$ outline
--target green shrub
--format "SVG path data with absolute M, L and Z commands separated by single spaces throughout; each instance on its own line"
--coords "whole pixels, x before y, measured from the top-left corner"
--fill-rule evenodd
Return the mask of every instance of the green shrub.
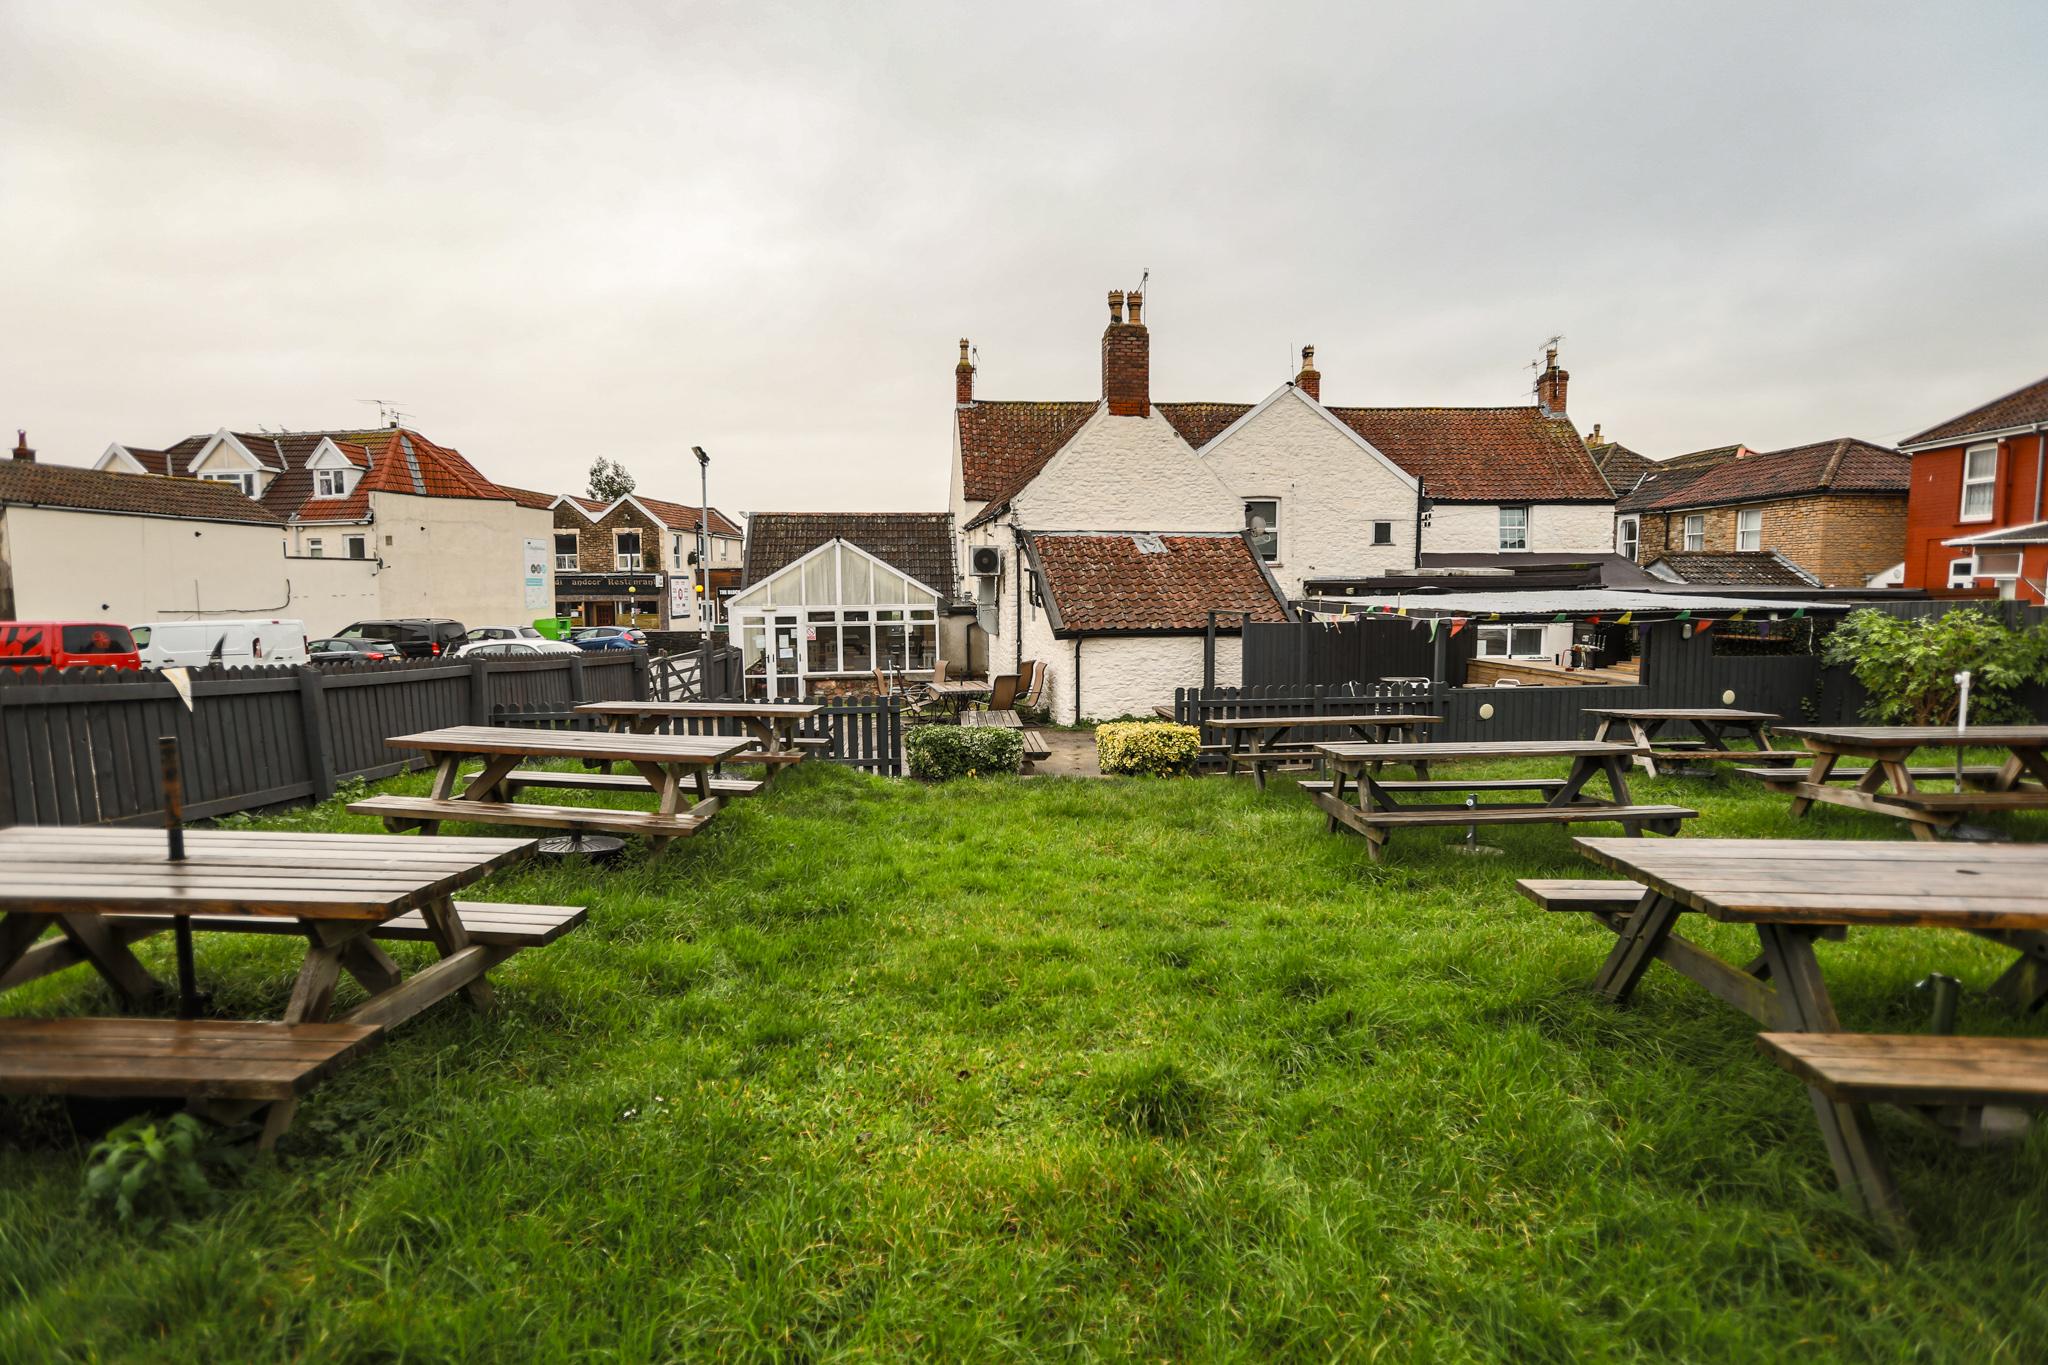
M 935 780 L 949 780 L 955 777 L 1015 773 L 1021 768 L 1023 745 L 1021 730 L 1001 728 L 976 728 L 929 724 L 910 729 L 905 742 L 911 776 Z
M 79 1202 L 83 1209 L 111 1214 L 118 1222 L 150 1230 L 165 1216 L 179 1216 L 213 1204 L 216 1194 L 205 1173 L 206 1164 L 233 1161 L 233 1155 L 212 1145 L 203 1124 L 189 1114 L 178 1113 L 162 1121 L 146 1117 L 131 1119 L 110 1130 L 90 1152 Z
M 1980 610 L 1958 609 L 1936 617 L 1901 618 L 1867 608 L 1851 613 L 1828 638 L 1822 652 L 1825 664 L 1846 664 L 1869 695 L 1862 714 L 1866 720 L 1883 724 L 1948 725 L 1957 719 L 1959 691 L 1953 675 L 1965 669 L 1972 671 L 1971 722 L 1990 723 L 2033 719 L 2012 694 L 2024 685 L 2048 675 L 2048 625 L 2013 631 Z
M 1106 774 L 1187 775 L 1194 771 L 1200 749 L 1199 730 L 1195 727 L 1160 721 L 1110 722 L 1097 728 L 1096 736 L 1100 769 Z

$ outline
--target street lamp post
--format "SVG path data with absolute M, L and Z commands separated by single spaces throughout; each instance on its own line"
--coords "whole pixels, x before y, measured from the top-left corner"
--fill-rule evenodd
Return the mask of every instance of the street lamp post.
M 693 452 L 700 465 L 701 506 L 695 584 L 700 632 L 700 691 L 707 700 L 711 697 L 712 636 L 711 638 L 709 575 L 711 537 L 709 521 L 708 476 L 709 456 L 701 446 L 693 446 Z

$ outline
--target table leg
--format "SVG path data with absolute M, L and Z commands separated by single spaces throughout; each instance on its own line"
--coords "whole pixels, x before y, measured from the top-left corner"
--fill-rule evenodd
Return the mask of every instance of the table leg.
M 345 924 L 313 921 L 307 923 L 309 948 L 295 983 L 284 1014 L 284 1023 L 291 1024 L 327 1021 L 331 1011 L 333 996 L 343 965 L 346 947 L 349 940 L 367 931 L 368 921 Z
M 470 947 L 468 934 L 450 897 L 442 896 L 420 907 L 430 935 L 442 959 L 453 958 Z M 488 1011 L 494 1004 L 494 994 L 490 984 L 480 972 L 460 988 L 475 1008 Z
M 348 939 L 342 946 L 341 962 L 344 969 L 362 986 L 366 993 L 373 996 L 395 988 L 403 977 L 398 964 L 373 940 L 365 934 Z
M 115 990 L 125 1003 L 132 1006 L 147 1006 L 171 993 L 150 974 L 128 948 L 105 924 L 90 914 L 56 916 L 58 926 L 79 952 Z
M 1592 756 L 1580 755 L 1573 758 L 1564 785 L 1544 804 L 1554 807 L 1570 806 L 1577 803 L 1578 796 L 1585 783 L 1598 771 L 1603 770 Z
M 1839 761 L 1839 755 L 1831 751 L 1815 750 L 1805 784 L 1818 792 L 1825 792 L 1828 778 Z M 1795 818 L 1803 817 L 1813 803 L 1814 795 L 1797 792 L 1797 788 L 1790 808 L 1790 815 Z
M 463 790 L 458 799 L 466 801 L 482 801 L 502 799 L 503 794 L 499 789 L 505 777 L 522 763 L 523 755 L 498 755 L 486 757 L 483 769 Z
M 1683 908 L 1680 904 L 1653 891 L 1645 895 L 1619 932 L 1619 940 L 1594 978 L 1593 987 L 1596 992 L 1617 1003 L 1625 1002 L 1669 936 Z
M 4 979 L 6 975 L 52 924 L 52 917 L 21 912 L 12 912 L 0 917 L 0 979 Z
M 2015 745 L 2010 748 L 2011 756 L 2001 770 L 1999 790 L 2012 790 L 2020 787 L 2023 776 L 2030 775 L 2048 787 L 2048 759 L 2039 747 Z
M 1977 930 L 1980 936 L 2016 949 L 2021 955 L 1989 988 L 1990 994 L 2022 1013 L 2032 1012 L 2048 999 L 2048 933 L 2024 931 Z

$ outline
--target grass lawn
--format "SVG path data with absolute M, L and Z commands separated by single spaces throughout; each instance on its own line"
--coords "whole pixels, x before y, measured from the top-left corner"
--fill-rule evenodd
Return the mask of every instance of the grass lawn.
M 1883 1132 L 1921 1247 L 1901 1256 L 1845 1211 L 1801 1087 L 1753 1051 L 1754 1024 L 1660 966 L 1623 1011 L 1584 989 L 1612 938 L 1580 917 L 1540 913 L 1512 893 L 1517 875 L 1597 876 L 1557 827 L 1486 831 L 1507 857 L 1455 857 L 1443 832 L 1403 832 L 1377 868 L 1284 780 L 1262 796 L 1247 781 L 980 780 L 928 788 L 809 763 L 652 864 L 634 855 L 614 870 L 536 864 L 491 879 L 475 898 L 589 904 L 587 927 L 501 967 L 493 1015 L 447 1001 L 311 1095 L 278 1155 L 237 1177 L 213 1211 L 142 1233 L 77 1208 L 88 1134 L 54 1101 L 0 1100 L 0 1360 L 1023 1357 L 1491 1359 L 1883 1359 L 2034 1362 L 2048 1355 L 2048 1141 L 1967 1153 L 1900 1119 Z M 1932 968 L 1964 979 L 1963 1032 L 2039 1033 L 1981 996 L 2009 955 L 1966 935 L 1865 933 L 1819 947 L 1846 1027 L 1918 1032 L 1928 1007 L 1911 985 Z M 1688 836 L 1905 837 L 1898 822 L 1826 807 L 1795 824 L 1781 795 L 1726 777 L 1635 782 L 1638 798 L 1701 808 Z M 277 1017 L 299 949 L 287 940 L 204 936 L 199 968 L 223 1015 Z M 98 979 L 76 970 L 0 997 L 4 1014 L 110 1011 Z M 263 827 L 370 830 L 335 804 L 259 822 Z M 1754 936 L 1691 922 L 1687 931 L 1744 958 Z M 2048 820 L 2014 818 L 2012 832 L 2048 838 Z M 167 938 L 144 955 L 168 977 Z

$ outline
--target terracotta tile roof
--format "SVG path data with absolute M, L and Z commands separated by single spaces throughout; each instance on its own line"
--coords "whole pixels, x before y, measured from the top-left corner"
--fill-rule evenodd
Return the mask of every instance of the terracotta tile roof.
M 442 447 L 408 428 L 265 433 L 231 433 L 273 476 L 260 499 L 263 505 L 285 518 L 326 521 L 363 519 L 368 513 L 368 492 L 398 492 L 427 496 L 503 500 L 510 497 L 452 448 Z M 330 440 L 353 463 L 368 470 L 345 498 L 314 498 L 314 476 L 305 463 L 324 440 Z M 186 438 L 165 450 L 167 473 L 183 474 L 212 438 L 210 434 Z
M 1961 415 L 1936 425 L 1902 442 L 1904 446 L 1923 445 L 2048 421 L 2048 378 L 2044 378 Z
M 1660 511 L 1733 504 L 1813 494 L 1905 494 L 1910 481 L 1910 458 L 1897 451 L 1851 437 L 1770 452 L 1744 452 L 1713 466 L 1677 485 L 1646 484 L 1643 509 Z
M 1082 402 L 1036 402 L 980 401 L 957 411 L 965 497 L 974 501 L 1005 502 L 1025 485 L 1099 407 L 1099 401 Z
M 1039 532 L 1026 534 L 1029 550 L 1053 611 L 1057 635 L 1134 631 L 1184 633 L 1205 631 L 1210 610 L 1249 611 L 1258 622 L 1288 620 L 1287 607 L 1241 533 L 1165 534 Z
M 1604 442 L 1597 445 L 1589 444 L 1587 448 L 1600 472 L 1612 490 L 1618 495 L 1627 493 L 1654 467 L 1655 461 L 1633 450 L 1614 442 Z
M 282 519 L 227 483 L 109 472 L 23 461 L 8 461 L 0 465 L 0 505 L 28 505 L 279 526 Z
M 1533 406 L 1500 408 L 1330 408 L 1331 412 L 1404 470 L 1420 478 L 1429 498 L 1452 502 L 1510 502 L 1611 501 L 1614 496 L 1574 427 L 1566 419 L 1545 417 L 1539 407 Z
M 123 446 L 123 450 L 140 464 L 147 473 L 161 476 L 169 474 L 172 456 L 166 451 Z
M 551 509 L 559 495 L 500 484 L 499 489 L 521 506 L 526 508 L 545 511 Z
M 702 507 L 653 498 L 636 492 L 632 495 L 635 501 L 652 514 L 667 528 L 673 531 L 697 532 L 703 514 Z M 740 528 L 714 506 L 710 510 L 712 535 L 738 538 L 743 534 Z
M 1659 577 L 1675 582 L 1696 585 L 1816 587 L 1820 581 L 1777 552 L 1768 550 L 1747 552 L 1668 552 L 1652 562 L 1651 569 Z
M 1625 513 L 1649 510 L 1658 500 L 1685 488 L 1713 468 L 1750 453 L 1744 444 L 1737 444 L 1705 449 L 1663 459 L 1652 460 L 1648 469 L 1633 489 L 1621 495 L 1617 503 L 1617 511 Z
M 1190 446 L 1200 449 L 1255 406 L 1251 404 L 1221 403 L 1158 403 L 1153 406 L 1175 429 Z
M 956 592 L 954 527 L 951 513 L 756 513 L 749 518 L 744 555 L 743 585 L 750 586 L 832 539 L 844 539 L 934 589 L 942 600 L 952 601 Z

